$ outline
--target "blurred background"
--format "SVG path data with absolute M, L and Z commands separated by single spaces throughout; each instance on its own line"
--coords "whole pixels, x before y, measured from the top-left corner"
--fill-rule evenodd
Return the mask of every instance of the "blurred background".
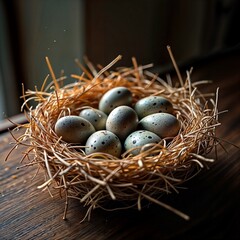
M 230 53 L 239 53 L 240 35 L 239 27 L 240 19 L 239 13 L 240 9 L 240 0 L 105 0 L 14 0 L 0 0 L 0 119 L 12 116 L 20 112 L 22 90 L 22 82 L 26 89 L 33 89 L 36 85 L 39 89 L 48 72 L 45 56 L 49 57 L 56 76 L 60 76 L 62 70 L 67 77 L 72 73 L 80 73 L 79 69 L 74 62 L 75 57 L 82 61 L 85 55 L 95 64 L 106 65 L 120 54 L 124 57 L 118 65 L 125 66 L 132 66 L 131 57 L 136 57 L 139 64 L 154 63 L 158 72 L 164 72 L 171 69 L 170 60 L 166 47 L 170 45 L 179 66 L 193 66 L 197 62 L 203 62 L 210 58 Z

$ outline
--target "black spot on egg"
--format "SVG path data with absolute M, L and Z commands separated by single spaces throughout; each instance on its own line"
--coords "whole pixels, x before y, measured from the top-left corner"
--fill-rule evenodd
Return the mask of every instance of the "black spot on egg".
M 81 123 L 82 126 L 85 126 L 85 123 Z
M 136 140 L 135 140 L 131 143 L 136 144 Z
M 104 145 L 105 143 L 103 140 L 102 144 Z

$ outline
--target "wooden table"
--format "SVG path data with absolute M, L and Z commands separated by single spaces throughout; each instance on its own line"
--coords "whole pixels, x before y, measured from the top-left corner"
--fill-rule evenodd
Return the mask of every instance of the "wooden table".
M 87 210 L 76 200 L 71 200 L 66 220 L 62 220 L 65 199 L 60 198 L 56 190 L 52 199 L 47 192 L 38 191 L 37 186 L 43 183 L 43 176 L 41 172 L 32 180 L 37 168 L 31 167 L 17 170 L 16 167 L 20 166 L 21 153 L 26 150 L 22 146 L 10 156 L 7 162 L 3 161 L 12 147 L 9 143 L 14 141 L 9 132 L 2 131 L 0 138 L 0 240 L 27 239 L 129 239 L 234 239 L 240 238 L 240 149 L 222 140 L 223 145 L 227 152 L 222 148 L 218 147 L 218 159 L 207 169 L 203 170 L 199 175 L 183 185 L 188 189 L 182 189 L 179 194 L 173 194 L 163 197 L 161 201 L 166 202 L 187 214 L 191 217 L 189 221 L 185 221 L 172 213 L 156 205 L 151 205 L 139 212 L 135 209 L 109 212 L 98 209 L 93 211 L 91 221 L 80 222 Z M 226 55 L 196 66 L 192 76 L 193 80 L 204 79 L 213 79 L 213 84 L 208 86 L 205 90 L 213 93 L 216 88 L 220 86 L 219 101 L 219 111 L 229 109 L 228 113 L 220 115 L 221 126 L 218 131 L 218 136 L 228 141 L 240 146 L 240 62 L 239 54 Z M 21 133 L 15 132 L 16 136 Z

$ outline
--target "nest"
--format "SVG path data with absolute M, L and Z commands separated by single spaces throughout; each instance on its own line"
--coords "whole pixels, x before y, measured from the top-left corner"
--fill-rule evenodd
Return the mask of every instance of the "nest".
M 214 161 L 205 157 L 216 144 L 215 128 L 219 125 L 218 118 L 216 94 L 203 94 L 198 89 L 198 85 L 207 83 L 204 81 L 192 83 L 190 78 L 191 70 L 187 72 L 186 80 L 183 80 L 169 48 L 170 55 L 176 68 L 179 82 L 172 84 L 169 76 L 166 82 L 148 70 L 151 65 L 139 66 L 133 57 L 133 67 L 128 68 L 123 67 L 113 71 L 108 69 L 121 58 L 120 56 L 104 68 L 97 71 L 90 62 L 86 62 L 89 70 L 76 61 L 83 71 L 83 75 L 71 75 L 76 81 L 68 85 L 63 84 L 65 77 L 56 78 L 48 58 L 46 59 L 53 81 L 46 86 L 47 77 L 44 82 L 41 90 L 25 91 L 23 97 L 25 101 L 23 107 L 28 107 L 27 117 L 29 122 L 21 126 L 26 129 L 25 133 L 17 139 L 17 144 L 29 145 L 29 149 L 23 156 L 23 161 L 29 161 L 23 166 L 37 165 L 44 170 L 46 179 L 38 189 L 49 189 L 50 185 L 60 190 L 61 195 L 65 192 L 66 202 L 63 219 L 66 218 L 68 203 L 69 199 L 78 199 L 83 205 L 89 207 L 85 217 L 90 218 L 91 210 L 99 207 L 104 209 L 107 202 L 113 200 L 124 202 L 126 207 L 136 207 L 140 210 L 144 199 L 164 207 L 185 219 L 190 219 L 187 215 L 165 203 L 160 201 L 160 196 L 174 192 L 178 192 L 178 186 L 192 177 L 209 162 Z M 133 103 L 144 97 L 152 95 L 160 95 L 170 100 L 173 104 L 175 115 L 182 125 L 180 132 L 176 137 L 169 139 L 162 139 L 160 143 L 154 144 L 145 151 L 143 147 L 139 155 L 133 156 L 128 152 L 124 152 L 120 159 L 105 153 L 95 153 L 88 155 L 83 152 L 84 146 L 72 145 L 61 140 L 54 131 L 55 122 L 61 117 L 68 115 L 78 115 L 80 110 L 88 106 L 96 108 L 102 95 L 107 91 L 118 86 L 124 86 L 130 89 L 133 95 Z M 28 106 L 30 100 L 35 100 L 38 105 L 34 108 Z M 211 96 L 216 96 L 213 100 Z

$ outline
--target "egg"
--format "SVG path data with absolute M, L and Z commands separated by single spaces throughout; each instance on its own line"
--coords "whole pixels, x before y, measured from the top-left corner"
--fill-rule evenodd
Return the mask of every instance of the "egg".
M 152 132 L 144 130 L 139 130 L 130 134 L 126 139 L 124 143 L 124 146 L 125 150 L 129 150 L 133 148 L 138 147 L 138 148 L 131 151 L 132 154 L 135 155 L 139 154 L 142 147 L 147 144 L 154 143 L 158 143 L 162 140 L 161 139 L 159 136 Z M 146 150 L 151 146 L 147 147 L 143 150 Z
M 131 106 L 132 102 L 132 94 L 130 90 L 128 88 L 124 87 L 115 87 L 105 93 L 101 98 L 99 102 L 99 109 L 107 114 L 108 114 L 115 108 L 119 106 L 124 105 Z
M 137 112 L 138 116 L 140 119 L 146 116 L 151 114 L 164 112 L 165 113 L 173 113 L 173 106 L 171 102 L 167 99 L 163 97 L 159 96 L 151 96 L 140 99 L 135 105 L 135 111 Z
M 120 141 L 118 137 L 113 133 L 109 131 L 105 130 L 99 130 L 91 135 L 88 139 L 86 143 L 85 151 L 87 155 L 97 152 L 101 152 L 110 154 L 116 157 L 120 157 L 122 149 L 122 146 Z
M 87 120 L 93 125 L 96 130 L 100 130 L 105 129 L 106 122 L 107 118 L 107 115 L 103 112 L 97 109 L 90 108 L 86 108 L 80 112 L 79 116 L 82 117 Z
M 168 113 L 156 113 L 147 116 L 140 120 L 139 124 L 139 128 L 153 132 L 159 136 L 160 138 L 173 137 L 177 135 L 180 129 L 181 125 L 178 119 L 174 116 Z
M 133 109 L 128 106 L 120 106 L 116 108 L 109 114 L 109 115 L 106 122 L 106 130 L 110 131 L 117 135 L 121 141 L 124 141 L 127 136 L 132 132 L 136 130 L 138 123 L 138 117 L 136 113 Z
M 60 137 L 61 136 L 64 141 L 71 143 L 85 144 L 86 141 L 89 136 L 94 132 L 95 132 L 95 129 L 91 123 L 85 119 L 79 116 L 71 115 L 69 116 L 65 116 L 58 119 L 55 125 L 55 130 L 56 134 Z

